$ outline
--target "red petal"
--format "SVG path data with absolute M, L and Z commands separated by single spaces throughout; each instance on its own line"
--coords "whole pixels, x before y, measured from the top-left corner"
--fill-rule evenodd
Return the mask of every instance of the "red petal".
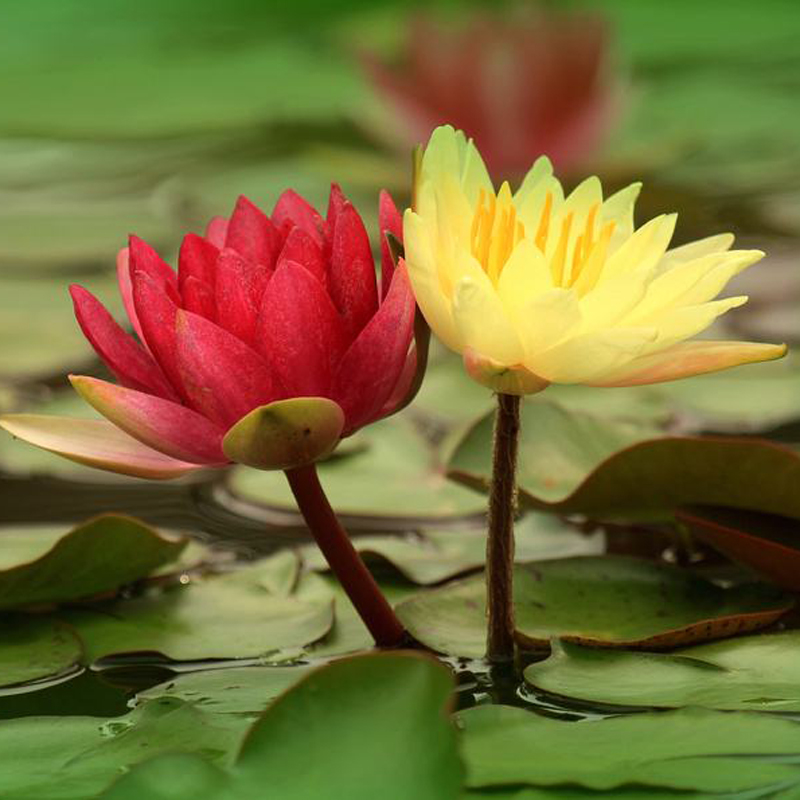
M 325 224 L 320 214 L 308 202 L 291 189 L 283 192 L 276 203 L 271 216 L 273 223 L 281 229 L 290 229 L 295 226 L 306 232 L 321 248 L 324 244 L 325 238 Z
M 348 202 L 338 183 L 332 183 L 331 186 L 326 217 L 330 232 L 335 228 L 337 217 L 347 202 Z
M 136 236 L 132 235 L 129 238 L 129 247 L 130 269 L 131 273 L 138 271 L 145 273 L 159 286 L 166 292 L 169 297 L 176 305 L 180 303 L 180 299 L 178 291 L 177 276 L 170 266 L 165 262 L 151 246 Z
M 345 334 L 343 322 L 321 282 L 301 265 L 294 262 L 283 262 L 276 271 L 266 291 L 258 324 L 256 340 L 259 348 L 273 367 L 290 396 L 329 396 L 332 376 L 349 342 Z
M 396 387 L 406 365 L 414 327 L 415 303 L 405 266 L 399 266 L 396 270 L 386 298 L 378 311 L 351 346 L 343 358 L 334 381 L 332 398 L 344 409 L 346 417 L 345 432 L 350 433 L 378 416 Z
M 226 248 L 233 249 L 246 259 L 270 267 L 274 267 L 275 261 L 282 244 L 282 237 L 273 223 L 261 210 L 245 197 L 240 196 L 230 220 L 225 243 Z
M 282 397 L 281 388 L 263 358 L 248 345 L 213 323 L 191 312 L 179 311 L 177 317 L 177 358 L 185 390 L 193 407 L 204 416 L 227 428 L 255 408 Z
M 331 298 L 342 315 L 351 338 L 355 338 L 375 313 L 378 305 L 376 275 L 368 236 L 360 216 L 350 203 L 346 202 L 337 213 L 333 230 L 329 282 Z
M 182 286 L 182 290 L 183 308 L 212 320 L 216 319 L 216 304 L 214 292 L 209 285 L 193 276 L 189 276 L 184 282 Z
M 209 242 L 219 249 L 224 246 L 227 235 L 229 222 L 225 217 L 215 216 L 209 222 L 206 228 L 205 237 Z
M 196 412 L 176 403 L 86 376 L 70 376 L 71 384 L 81 396 L 111 422 L 137 440 L 162 453 L 181 460 L 198 464 L 221 465 L 229 462 L 221 448 L 223 430 Z
M 141 326 L 137 316 L 134 303 L 129 261 L 129 248 L 122 248 L 117 255 L 117 275 L 120 294 L 129 320 L 140 341 L 144 344 L 144 338 L 142 334 Z
M 402 243 L 402 218 L 389 193 L 382 189 L 380 194 L 379 205 L 379 224 L 381 255 L 381 297 L 385 298 L 392 280 L 394 269 L 394 264 L 386 237 L 387 232 L 392 234 Z
M 181 396 L 185 397 L 176 359 L 175 346 L 175 319 L 178 308 L 163 289 L 145 272 L 133 270 L 131 274 L 133 286 L 133 295 L 137 314 L 141 324 L 145 342 L 172 386 Z
M 203 238 L 195 234 L 188 234 L 183 240 L 180 248 L 178 264 L 178 278 L 181 294 L 183 294 L 185 283 L 190 276 L 210 286 L 214 286 L 214 274 L 216 261 L 219 254 L 219 248 Z
M 252 297 L 257 293 L 259 298 L 263 295 L 266 279 L 264 275 L 266 269 L 262 267 L 260 273 L 264 280 L 260 280 L 258 275 L 259 271 L 255 265 L 251 265 L 234 250 L 226 248 L 221 254 L 217 262 L 215 291 L 216 309 L 216 321 L 219 326 L 246 342 L 252 342 L 258 313 L 258 306 Z M 256 292 L 255 282 L 261 284 Z
M 327 286 L 327 269 L 322 247 L 305 231 L 298 227 L 294 227 L 290 231 L 278 258 L 278 265 L 286 261 L 292 261 L 302 265 L 320 281 L 323 286 Z
M 176 400 L 177 395 L 167 381 L 158 365 L 148 353 L 128 334 L 122 329 L 105 308 L 89 291 L 77 285 L 72 285 L 69 290 L 73 300 L 76 318 L 84 334 L 102 360 L 123 385 L 137 390 Z

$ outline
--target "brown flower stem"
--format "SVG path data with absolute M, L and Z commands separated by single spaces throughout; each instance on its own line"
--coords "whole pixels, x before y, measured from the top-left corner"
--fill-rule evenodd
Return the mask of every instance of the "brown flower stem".
M 488 629 L 486 660 L 499 664 L 513 661 L 515 656 L 513 590 L 514 538 L 514 519 L 517 498 L 516 477 L 518 438 L 520 423 L 520 398 L 514 395 L 497 394 L 498 404 L 495 421 L 493 449 L 493 462 L 489 504 L 486 568 Z
M 300 510 L 322 553 L 379 647 L 395 647 L 404 643 L 407 638 L 406 632 L 369 571 L 366 567 L 330 505 L 319 481 L 315 464 L 289 469 L 285 473 Z

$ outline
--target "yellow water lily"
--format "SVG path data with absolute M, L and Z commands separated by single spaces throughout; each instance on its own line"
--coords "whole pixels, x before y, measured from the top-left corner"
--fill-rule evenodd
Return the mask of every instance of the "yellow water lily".
M 416 169 L 414 208 L 404 214 L 405 258 L 418 305 L 432 329 L 447 346 L 463 355 L 465 366 L 475 380 L 501 393 L 526 394 L 541 390 L 550 383 L 579 383 L 600 386 L 622 386 L 660 382 L 783 356 L 785 345 L 688 339 L 708 328 L 719 315 L 746 302 L 745 296 L 714 299 L 732 277 L 764 256 L 759 250 L 731 250 L 734 236 L 723 233 L 668 250 L 678 215 L 664 213 L 635 230 L 632 213 L 641 184 L 633 184 L 604 199 L 599 178 L 589 177 L 566 196 L 546 157 L 538 158 L 515 193 L 506 182 L 496 191 L 476 147 L 462 132 L 446 126 L 435 129 Z

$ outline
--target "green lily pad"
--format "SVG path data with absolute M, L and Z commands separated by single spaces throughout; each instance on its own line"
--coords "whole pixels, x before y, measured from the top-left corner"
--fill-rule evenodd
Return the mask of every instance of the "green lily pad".
M 460 712 L 455 718 L 461 731 L 462 752 L 467 768 L 467 784 L 469 788 L 573 785 L 608 791 L 631 785 L 713 793 L 787 787 L 800 785 L 800 764 L 793 754 L 800 750 L 800 727 L 793 721 L 755 713 L 729 713 L 696 708 L 633 715 L 579 723 L 555 720 L 518 708 L 486 705 Z
M 800 712 L 800 665 L 796 656 L 800 642 L 800 632 L 792 630 L 771 634 L 737 638 L 678 650 L 668 654 L 640 653 L 589 648 L 565 641 L 553 643 L 551 655 L 544 661 L 530 665 L 525 671 L 525 680 L 538 689 L 586 702 L 628 706 L 673 707 L 693 705 L 725 710 L 780 711 Z
M 405 537 L 393 536 L 355 536 L 353 542 L 362 556 L 382 559 L 390 563 L 407 579 L 421 585 L 436 584 L 464 573 L 481 569 L 485 563 L 486 551 L 486 532 L 484 527 L 435 530 L 424 530 L 418 535 Z M 516 560 L 525 561 L 581 555 L 600 555 L 604 550 L 604 538 L 602 534 L 583 535 L 551 515 L 530 513 L 516 523 Z M 316 545 L 312 544 L 300 549 L 305 566 L 315 570 L 328 570 L 327 563 Z
M 143 703 L 159 702 L 166 698 L 172 698 L 191 703 L 202 711 L 214 714 L 229 714 L 255 716 L 259 714 L 278 696 L 301 680 L 312 668 L 307 665 L 287 666 L 255 666 L 224 668 L 180 674 L 169 681 L 157 685 L 137 694 L 135 701 L 137 706 Z
M 132 770 L 101 796 L 106 800 L 148 797 L 157 800 L 176 800 L 198 796 L 198 790 L 207 800 L 262 797 L 265 790 L 282 800 L 305 800 L 324 797 L 369 800 L 379 796 L 390 800 L 455 800 L 460 796 L 462 769 L 456 748 L 455 733 L 443 711 L 452 690 L 452 680 L 446 668 L 429 658 L 413 653 L 387 653 L 342 660 L 315 671 L 273 703 L 250 731 L 235 765 L 229 771 L 211 771 L 198 759 L 167 756 Z
M 524 646 L 546 646 L 552 637 L 604 647 L 670 648 L 689 642 L 729 636 L 769 625 L 792 607 L 794 600 L 770 587 L 756 584 L 724 589 L 673 566 L 620 556 L 570 558 L 516 565 L 514 589 L 517 638 Z M 466 657 L 481 657 L 486 650 L 485 583 L 483 575 L 477 575 L 437 588 L 423 591 L 400 603 L 395 611 L 414 637 L 436 651 Z
M 318 465 L 320 481 L 337 513 L 368 516 L 411 518 L 432 518 L 477 513 L 485 508 L 484 498 L 447 480 L 441 467 L 437 465 L 434 452 L 416 430 L 408 411 L 370 426 L 364 433 L 365 448 L 342 458 L 333 458 Z M 296 504 L 284 475 L 238 467 L 228 473 L 228 486 L 235 497 L 254 503 L 295 511 Z
M 211 763 L 230 763 L 248 726 L 247 717 L 205 714 L 190 704 L 166 699 L 160 702 L 150 703 L 123 716 L 109 719 L 85 716 L 37 716 L 0 721 L 0 749 L 6 759 L 14 759 L 0 773 L 0 795 L 6 800 L 85 800 L 98 794 L 125 770 L 138 763 L 164 752 L 197 753 Z
M 795 519 L 730 509 L 706 507 L 678 509 L 676 516 L 697 538 L 713 547 L 734 561 L 750 568 L 773 583 L 789 591 L 800 592 L 800 522 Z
M 38 379 L 62 374 L 93 360 L 93 352 L 74 318 L 73 307 L 67 290 L 70 282 L 79 282 L 106 302 L 111 312 L 120 318 L 121 301 L 118 294 L 113 267 L 114 252 L 109 254 L 109 270 L 103 274 L 71 275 L 69 279 L 62 277 L 19 278 L 3 277 L 0 283 L 0 379 Z
M 62 612 L 59 616 L 74 626 L 86 646 L 86 657 L 90 663 L 102 658 L 149 654 L 150 660 L 168 659 L 179 661 L 248 658 L 279 659 L 281 650 L 300 647 L 320 639 L 330 630 L 333 619 L 332 596 L 322 580 L 313 574 L 305 575 L 296 582 L 296 568 L 291 562 L 296 556 L 281 553 L 249 568 L 235 571 L 224 576 L 201 579 L 167 590 L 149 592 L 140 597 L 87 609 Z
M 0 622 L 0 689 L 12 686 L 73 673 L 80 663 L 82 655 L 81 642 L 72 630 L 49 619 L 42 619 L 11 616 Z
M 103 515 L 81 524 L 69 531 L 46 528 L 0 530 L 0 609 L 58 603 L 116 591 L 120 587 L 145 577 L 155 570 L 178 559 L 188 540 L 167 537 L 133 518 L 115 515 Z
M 518 480 L 521 501 L 530 507 L 561 513 L 582 513 L 594 516 L 643 519 L 668 518 L 675 507 L 690 504 L 727 505 L 800 518 L 800 494 L 794 489 L 800 481 L 800 455 L 792 449 L 763 440 L 714 437 L 655 437 L 653 429 L 569 412 L 538 397 L 523 404 Z M 455 481 L 486 491 L 490 473 L 492 414 L 479 420 L 467 433 L 449 459 L 448 473 Z

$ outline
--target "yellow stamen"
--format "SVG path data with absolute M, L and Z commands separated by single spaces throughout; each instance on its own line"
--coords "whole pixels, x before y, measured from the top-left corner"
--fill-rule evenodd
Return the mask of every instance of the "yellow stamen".
M 551 270 L 553 277 L 554 285 L 561 286 L 564 279 L 564 270 L 570 231 L 574 216 L 574 212 L 571 212 L 563 219 L 560 237 L 551 262 Z
M 608 221 L 603 227 L 596 243 L 586 257 L 579 275 L 577 275 L 573 283 L 574 287 L 581 297 L 596 285 L 604 267 L 608 247 L 615 228 L 615 221 Z
M 546 197 L 537 232 L 535 238 L 535 243 L 540 251 L 544 252 L 547 241 L 552 208 L 553 204 L 553 197 L 552 193 L 548 191 Z

